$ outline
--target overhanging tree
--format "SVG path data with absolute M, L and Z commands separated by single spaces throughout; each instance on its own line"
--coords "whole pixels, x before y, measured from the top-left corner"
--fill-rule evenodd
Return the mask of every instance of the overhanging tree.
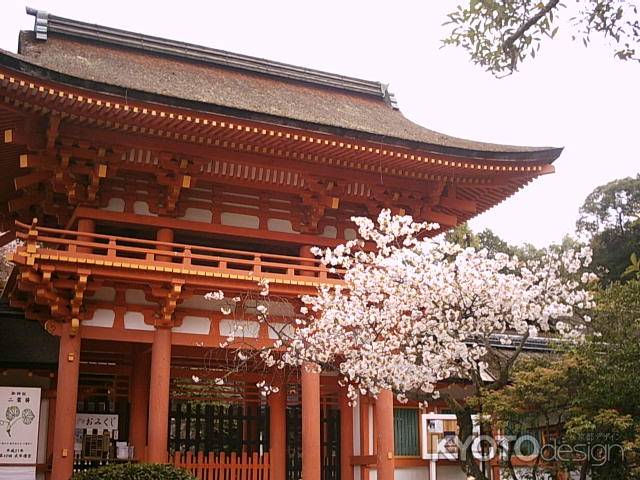
M 567 5 L 559 0 L 534 1 L 526 0 L 471 0 L 464 6 L 460 6 L 449 15 L 446 24 L 451 27 L 449 36 L 443 40 L 444 44 L 460 47 L 467 51 L 472 61 L 498 77 L 513 73 L 525 59 L 536 56 L 545 38 L 553 39 L 561 27 L 570 30 L 573 39 L 582 41 L 586 47 L 594 36 L 600 36 L 610 43 L 615 57 L 624 60 L 640 61 L 640 14 L 637 2 L 625 0 L 577 0 Z

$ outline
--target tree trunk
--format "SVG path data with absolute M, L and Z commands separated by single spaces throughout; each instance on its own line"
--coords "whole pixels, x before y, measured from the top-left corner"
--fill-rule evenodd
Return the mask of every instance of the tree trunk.
M 459 453 L 459 458 L 462 463 L 462 468 L 464 472 L 475 477 L 476 480 L 490 480 L 483 472 L 474 458 L 472 449 L 473 443 L 471 440 L 473 436 L 473 421 L 471 417 L 472 413 L 471 409 L 466 406 L 454 408 L 459 430 L 459 439 L 461 446 Z
M 587 480 L 588 476 L 588 473 L 590 469 L 590 464 L 588 460 L 585 460 L 585 461 L 582 466 L 580 472 L 580 480 Z

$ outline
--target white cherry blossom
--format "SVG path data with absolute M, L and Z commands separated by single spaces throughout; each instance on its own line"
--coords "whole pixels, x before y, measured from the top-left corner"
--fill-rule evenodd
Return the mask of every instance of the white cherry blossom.
M 553 335 L 562 339 L 580 340 L 589 318 L 583 313 L 593 305 L 590 293 L 582 287 L 593 275 L 577 275 L 591 260 L 590 249 L 549 254 L 545 258 L 526 262 L 500 253 L 492 255 L 485 250 L 466 249 L 439 238 L 432 239 L 423 235 L 434 226 L 413 222 L 410 216 L 392 216 L 388 210 L 383 210 L 376 224 L 368 218 L 353 218 L 359 229 L 359 238 L 333 249 L 313 249 L 325 265 L 345 269 L 344 285 L 320 287 L 317 294 L 303 297 L 304 306 L 282 359 L 283 363 L 299 366 L 305 361 L 338 369 L 353 400 L 359 394 L 376 394 L 382 389 L 392 389 L 403 398 L 410 392 L 426 397 L 433 396 L 439 382 L 452 378 L 468 379 L 487 370 L 487 352 L 496 342 L 506 344 L 539 335 Z

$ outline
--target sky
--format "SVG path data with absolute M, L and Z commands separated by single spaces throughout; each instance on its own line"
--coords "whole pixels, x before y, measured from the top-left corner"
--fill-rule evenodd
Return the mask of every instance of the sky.
M 570 41 L 569 26 L 563 22 L 558 39 L 546 41 L 535 59 L 524 64 L 519 73 L 498 80 L 470 62 L 465 52 L 453 47 L 441 48 L 441 39 L 446 36 L 445 15 L 456 8 L 458 0 L 385 1 L 371 0 L 325 0 L 318 2 L 267 0 L 206 1 L 184 0 L 177 2 L 130 0 L 93 1 L 57 0 L 3 0 L 0 18 L 0 48 L 16 52 L 19 29 L 33 29 L 33 17 L 25 14 L 26 5 L 60 16 L 221 49 L 390 84 L 404 115 L 427 128 L 460 137 L 503 144 L 566 147 L 555 165 L 556 173 L 540 178 L 498 206 L 471 221 L 474 231 L 490 228 L 509 243 L 532 243 L 539 247 L 560 241 L 565 234 L 573 232 L 580 205 L 594 188 L 615 179 L 640 173 L 640 161 L 637 144 L 640 139 L 640 64 L 615 60 L 604 42 L 596 37 L 589 48 Z

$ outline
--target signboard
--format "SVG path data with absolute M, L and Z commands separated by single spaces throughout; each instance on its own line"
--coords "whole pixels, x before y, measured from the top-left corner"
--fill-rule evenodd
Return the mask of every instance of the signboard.
M 452 460 L 457 460 L 460 448 L 463 447 L 458 436 L 458 428 L 456 416 L 453 414 L 444 414 L 428 413 L 422 415 L 421 430 L 421 436 L 422 458 L 434 461 L 441 459 Z M 472 415 L 473 426 L 472 447 L 473 455 L 480 454 L 479 445 L 477 440 L 480 433 L 480 427 L 477 415 Z
M 41 392 L 40 388 L 12 387 L 0 387 L 0 464 L 10 464 L 35 465 L 37 461 L 37 449 Z
M 104 430 L 111 432 L 118 429 L 118 414 L 94 414 L 76 413 L 76 424 L 75 428 L 90 431 L 97 430 L 97 433 L 103 433 Z
M 112 414 L 76 413 L 76 417 L 74 450 L 79 453 L 82 449 L 82 442 L 85 434 L 102 434 L 105 430 L 109 431 L 110 437 L 115 440 L 119 438 L 118 425 L 118 414 Z

